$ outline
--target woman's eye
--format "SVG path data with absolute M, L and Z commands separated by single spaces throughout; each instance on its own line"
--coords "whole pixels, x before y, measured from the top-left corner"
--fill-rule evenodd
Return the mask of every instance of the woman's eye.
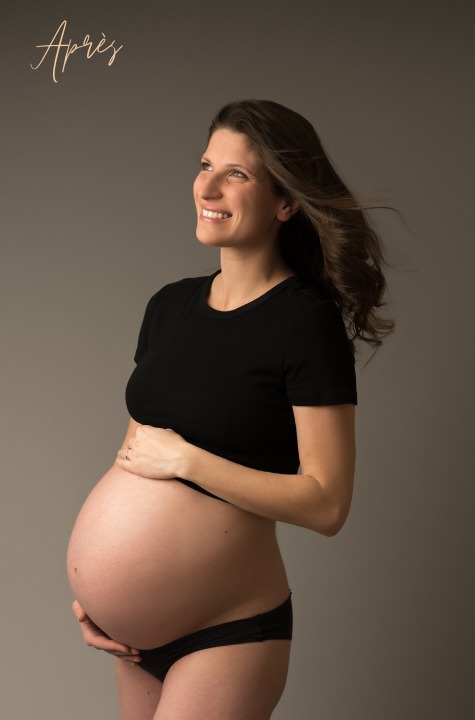
M 230 171 L 230 176 L 234 177 L 241 180 L 241 179 L 245 180 L 249 178 L 242 172 L 236 169 Z M 200 163 L 200 170 L 206 172 L 211 171 L 212 167 L 210 163 L 203 160 Z
M 238 170 L 233 170 L 231 174 L 236 177 L 240 178 L 241 179 L 247 179 L 247 176 L 242 172 Z

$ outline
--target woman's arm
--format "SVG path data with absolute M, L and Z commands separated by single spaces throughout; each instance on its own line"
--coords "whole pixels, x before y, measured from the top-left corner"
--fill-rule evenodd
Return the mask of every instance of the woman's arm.
M 330 406 L 293 406 L 302 474 L 283 474 L 256 470 L 225 459 L 184 441 L 182 437 L 167 429 L 141 426 L 130 444 L 129 460 L 125 461 L 125 450 L 119 451 L 117 461 L 120 466 L 137 474 L 159 479 L 178 477 L 192 481 L 214 494 L 243 509 L 264 517 L 304 527 L 331 537 L 341 529 L 349 512 L 352 496 L 355 461 L 355 406 L 351 404 Z

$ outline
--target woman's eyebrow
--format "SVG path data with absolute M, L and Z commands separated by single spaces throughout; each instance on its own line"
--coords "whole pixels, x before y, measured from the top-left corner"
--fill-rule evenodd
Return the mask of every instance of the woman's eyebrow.
M 248 168 L 240 163 L 226 163 L 225 166 L 230 168 L 235 167 L 239 167 L 243 169 L 247 172 L 252 175 L 255 175 L 255 171 L 254 171 L 249 168 Z M 202 156 L 202 160 L 206 161 L 207 163 L 212 164 L 210 160 L 205 156 Z

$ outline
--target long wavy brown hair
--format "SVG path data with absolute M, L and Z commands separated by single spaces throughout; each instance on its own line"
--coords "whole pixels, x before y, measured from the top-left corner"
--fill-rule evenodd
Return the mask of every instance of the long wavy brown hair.
M 273 101 L 253 99 L 233 102 L 223 107 L 214 118 L 209 129 L 209 138 L 217 129 L 227 129 L 244 134 L 269 174 L 278 192 L 299 205 L 300 209 L 291 219 L 283 223 L 278 238 L 279 247 L 284 260 L 303 280 L 318 284 L 328 296 L 336 302 L 345 321 L 353 349 L 355 340 L 361 340 L 377 347 L 382 344 L 382 338 L 394 330 L 394 321 L 379 316 L 378 310 L 385 305 L 386 283 L 382 268 L 386 264 L 380 239 L 367 220 L 364 206 L 358 202 L 334 169 L 313 126 L 303 116 Z

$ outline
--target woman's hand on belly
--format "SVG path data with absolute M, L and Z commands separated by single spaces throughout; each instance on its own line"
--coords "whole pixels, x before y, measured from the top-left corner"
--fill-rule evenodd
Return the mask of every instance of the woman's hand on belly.
M 153 479 L 172 479 L 178 476 L 178 469 L 182 462 L 189 444 L 183 437 L 171 429 L 159 428 L 141 424 L 137 429 L 134 437 L 130 438 L 126 447 L 118 451 L 116 462 L 119 467 L 136 475 Z
M 141 661 L 139 650 L 117 642 L 108 636 L 97 626 L 91 620 L 80 605 L 76 599 L 72 606 L 73 613 L 80 624 L 83 637 L 85 644 L 100 650 L 103 650 L 115 656 L 128 661 L 136 663 Z

